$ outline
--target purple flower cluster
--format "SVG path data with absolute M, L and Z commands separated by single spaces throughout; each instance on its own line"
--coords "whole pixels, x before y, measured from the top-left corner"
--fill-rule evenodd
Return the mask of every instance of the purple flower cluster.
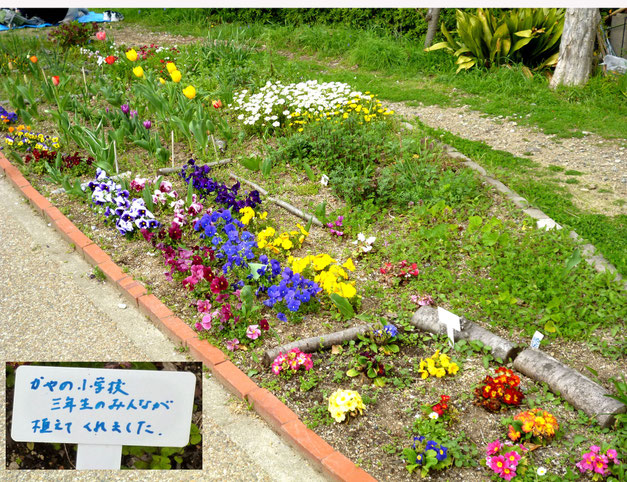
M 202 231 L 200 235 L 201 237 L 210 239 L 216 258 L 225 260 L 222 270 L 225 275 L 234 265 L 240 267 L 248 267 L 248 262 L 256 258 L 252 250 L 258 246 L 254 235 L 245 230 L 241 231 L 244 227 L 243 223 L 232 217 L 231 211 L 226 209 L 208 214 L 206 214 L 195 223 L 194 228 L 197 232 Z
M 428 440 L 421 453 L 417 453 L 417 457 L 415 463 L 421 466 L 427 456 L 426 452 L 430 450 L 434 451 L 436 455 L 436 459 L 440 462 L 446 460 L 447 456 L 447 448 L 439 444 L 432 440 Z M 425 438 L 424 436 L 418 436 L 414 438 L 413 448 L 417 451 L 421 449 L 421 444 L 424 442 Z M 415 445 L 418 441 L 418 447 Z
M 9 112 L 6 110 L 1 106 L 0 107 L 0 122 L 6 124 L 16 122 L 18 118 L 17 113 L 13 112 Z
M 264 304 L 269 307 L 273 307 L 277 304 L 283 302 L 290 311 L 294 312 L 298 311 L 302 303 L 307 303 L 314 298 L 321 290 L 318 284 L 298 274 L 293 272 L 291 268 L 285 267 L 280 274 L 280 280 L 267 288 L 268 299 L 264 300 Z M 273 274 L 276 270 L 276 266 L 272 266 Z
M 121 185 L 106 176 L 106 172 L 97 167 L 96 179 L 88 183 L 87 186 L 92 192 L 91 198 L 93 203 L 104 208 L 103 213 L 108 220 L 113 220 L 119 232 L 123 235 L 134 232 L 135 228 L 140 229 L 150 229 L 159 227 L 160 223 L 155 218 L 153 214 L 146 208 L 144 199 L 136 198 L 129 200 L 130 195 L 128 190 L 123 189 Z
M 226 184 L 217 182 L 213 178 L 209 176 L 211 169 L 208 165 L 196 166 L 195 161 L 191 158 L 181 171 L 180 175 L 188 185 L 191 182 L 194 188 L 198 190 L 203 198 L 207 196 L 211 193 L 215 193 L 216 197 L 215 202 L 238 211 L 243 208 L 248 206 L 253 208 L 262 202 L 258 191 L 254 190 L 248 193 L 245 199 L 237 199 L 240 187 L 239 181 L 229 188 Z

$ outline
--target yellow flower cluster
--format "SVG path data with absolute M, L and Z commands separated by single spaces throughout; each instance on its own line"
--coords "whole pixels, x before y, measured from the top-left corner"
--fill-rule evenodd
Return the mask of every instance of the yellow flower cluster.
M 365 406 L 360 395 L 357 391 L 338 389 L 329 397 L 328 409 L 335 421 L 339 423 L 345 420 L 347 414 L 350 416 L 356 416 L 363 413 Z
M 294 246 L 301 247 L 306 238 L 309 234 L 301 224 L 297 223 L 298 230 L 287 231 L 275 237 L 277 231 L 273 228 L 269 227 L 259 232 L 257 236 L 257 244 L 260 249 L 267 249 L 277 254 L 282 250 L 287 251 L 291 250 Z
M 454 362 L 452 362 L 449 356 L 445 354 L 440 354 L 438 349 L 432 357 L 425 359 L 421 359 L 419 370 L 422 379 L 426 379 L 429 376 L 434 376 L 438 378 L 441 378 L 447 375 L 454 375 L 459 371 L 459 366 Z
M 355 266 L 353 262 L 350 258 L 342 265 L 337 264 L 337 261 L 327 254 L 319 254 L 315 256 L 309 255 L 302 258 L 289 257 L 288 262 L 295 273 L 301 273 L 310 266 L 317 273 L 313 279 L 328 294 L 336 293 L 341 296 L 348 299 L 353 298 L 356 294 L 356 290 L 353 284 L 342 280 L 348 280 L 348 274 L 346 270 L 351 271 L 355 271 Z
M 265 219 L 268 213 L 265 211 L 259 215 L 255 212 L 253 208 L 247 206 L 239 210 L 239 213 L 243 215 L 239 220 L 245 225 L 249 225 L 252 219 L 257 218 L 261 220 Z
M 388 116 L 395 113 L 382 106 L 381 102 L 375 99 L 375 95 L 366 92 L 365 97 L 357 96 L 344 103 L 344 106 L 334 110 L 325 111 L 312 113 L 307 111 L 301 113 L 297 112 L 291 113 L 288 117 L 290 121 L 287 126 L 296 126 L 299 132 L 303 131 L 302 126 L 312 122 L 317 122 L 327 120 L 334 120 L 335 124 L 349 118 L 352 114 L 363 120 L 360 123 L 372 121 L 381 116 Z

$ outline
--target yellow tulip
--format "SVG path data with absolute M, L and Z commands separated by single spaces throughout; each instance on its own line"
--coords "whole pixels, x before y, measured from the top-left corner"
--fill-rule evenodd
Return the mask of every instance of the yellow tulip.
M 137 60 L 138 56 L 137 52 L 133 49 L 130 49 L 130 50 L 126 52 L 126 55 L 127 59 L 133 62 Z
M 183 89 L 183 94 L 189 99 L 193 99 L 196 95 L 196 91 L 194 87 L 190 85 Z
M 161 84 L 165 84 L 166 83 L 165 79 L 164 79 L 160 77 L 159 79 L 158 79 Z
M 135 76 L 141 78 L 144 76 L 144 72 L 142 67 L 140 66 L 136 66 L 138 67 L 133 68 L 133 72 Z
M 181 81 L 182 76 L 180 72 L 181 71 L 175 70 L 170 74 L 173 81 L 173 82 L 177 83 Z
M 168 73 L 172 74 L 173 71 L 178 70 L 174 63 L 172 62 L 168 62 L 167 61 L 166 66 Z

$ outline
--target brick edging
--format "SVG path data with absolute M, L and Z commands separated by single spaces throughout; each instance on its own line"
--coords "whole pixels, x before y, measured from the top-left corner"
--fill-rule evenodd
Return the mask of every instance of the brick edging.
M 102 249 L 83 233 L 47 199 L 36 190 L 14 165 L 13 166 L 0 151 L 0 171 L 4 172 L 7 178 L 29 202 L 59 233 L 67 242 L 73 244 L 75 248 L 87 262 L 101 270 L 109 281 L 171 340 L 189 349 L 189 354 L 206 365 L 229 392 L 252 405 L 257 414 L 268 423 L 272 430 L 298 451 L 325 475 L 335 480 L 363 482 L 376 480 L 304 425 L 297 415 L 269 391 L 260 387 L 226 357 L 223 352 L 205 340 L 201 340 L 190 326 L 178 317 L 153 294 L 148 294 L 143 284 L 124 273 Z

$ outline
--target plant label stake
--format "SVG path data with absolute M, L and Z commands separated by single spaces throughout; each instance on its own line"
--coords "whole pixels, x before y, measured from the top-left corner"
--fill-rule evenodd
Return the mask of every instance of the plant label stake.
M 196 380 L 196 376 L 190 372 L 83 368 L 22 365 L 16 369 L 11 438 L 23 442 L 68 443 L 78 444 L 76 469 L 120 469 L 122 445 L 158 447 L 182 447 L 187 445 L 189 440 Z
M 530 348 L 532 349 L 536 349 L 536 350 L 540 347 L 540 343 L 544 336 L 541 332 L 537 331 L 535 331 L 530 344 Z
M 117 157 L 116 142 L 115 140 L 113 141 L 114 157 L 116 171 L 116 175 L 119 174 L 119 170 Z
M 174 134 L 172 129 L 171 134 L 171 158 L 172 168 L 174 168 Z
M 437 308 L 438 314 L 438 318 L 439 322 L 445 324 L 447 329 L 447 335 L 449 339 L 449 343 L 454 347 L 454 330 L 461 331 L 460 317 L 440 307 Z

